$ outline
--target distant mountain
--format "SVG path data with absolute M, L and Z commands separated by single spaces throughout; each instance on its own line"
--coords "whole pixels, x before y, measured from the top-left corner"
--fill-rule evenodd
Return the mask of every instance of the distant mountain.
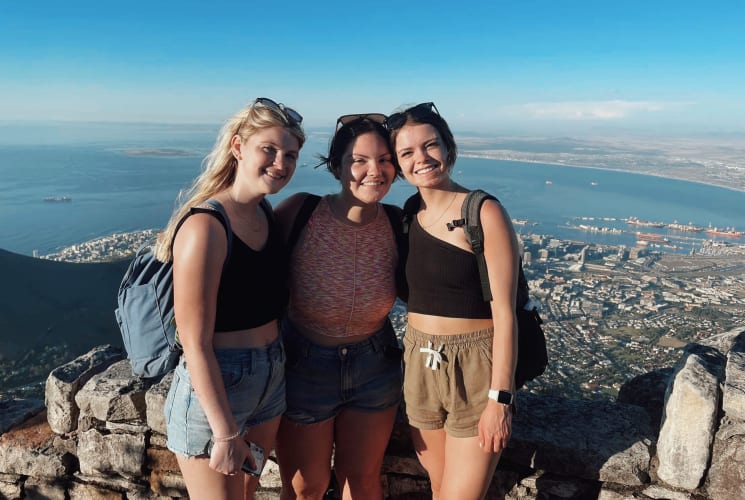
M 0 249 L 0 335 L 0 361 L 16 360 L 25 356 L 32 350 L 38 352 L 50 346 L 67 345 L 66 352 L 73 355 L 78 355 L 97 345 L 105 344 L 122 345 L 114 314 L 118 287 L 129 261 L 119 261 L 104 263 L 69 263 L 33 258 Z M 27 361 L 33 364 L 33 357 Z

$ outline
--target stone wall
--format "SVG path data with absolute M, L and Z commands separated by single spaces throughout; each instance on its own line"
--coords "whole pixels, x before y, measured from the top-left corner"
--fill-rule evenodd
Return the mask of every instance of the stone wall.
M 616 402 L 572 400 L 520 392 L 512 437 L 486 498 L 597 498 L 608 500 L 631 498 L 701 499 L 745 499 L 745 328 L 721 334 L 704 344 L 689 344 L 676 367 L 639 377 L 625 386 Z M 46 385 L 46 402 L 27 399 L 0 402 L 0 498 L 99 499 L 158 499 L 186 497 L 186 491 L 173 454 L 165 448 L 165 425 L 161 410 L 171 379 L 170 374 L 154 384 L 132 377 L 128 362 L 119 350 L 105 345 L 51 372 Z M 415 457 L 405 423 L 397 423 L 385 457 L 382 479 L 389 500 L 429 498 L 427 477 Z M 261 480 L 258 499 L 278 499 L 279 480 L 276 462 L 270 457 Z

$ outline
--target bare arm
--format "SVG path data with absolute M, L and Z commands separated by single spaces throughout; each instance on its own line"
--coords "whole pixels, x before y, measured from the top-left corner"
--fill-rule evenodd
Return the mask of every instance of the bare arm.
M 492 351 L 491 389 L 514 392 L 514 373 L 517 356 L 517 322 L 515 314 L 519 259 L 517 239 L 508 214 L 500 204 L 494 201 L 489 200 L 482 205 L 481 220 L 484 231 L 484 247 L 490 286 L 493 298 L 491 304 L 492 315 L 494 326 L 494 337 Z M 506 447 L 511 431 L 511 412 L 509 407 L 490 399 L 479 423 L 480 442 L 485 452 L 499 452 Z
M 274 210 L 275 217 L 280 230 L 280 233 L 283 241 L 287 241 L 296 217 L 304 201 L 309 194 L 307 193 L 296 193 L 282 201 Z
M 239 431 L 233 418 L 212 344 L 214 333 L 217 295 L 222 269 L 227 253 L 227 243 L 224 229 L 217 219 L 207 214 L 195 214 L 187 219 L 177 234 L 174 244 L 174 302 L 179 338 L 182 343 L 188 371 L 196 394 L 208 420 L 214 436 L 220 438 L 230 436 Z M 209 466 L 224 475 L 238 472 L 249 450 L 243 439 L 233 439 L 226 442 L 214 443 Z

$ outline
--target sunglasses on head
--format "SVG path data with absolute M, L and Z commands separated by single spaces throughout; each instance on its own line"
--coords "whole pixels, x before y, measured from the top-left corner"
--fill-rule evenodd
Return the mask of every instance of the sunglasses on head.
M 291 108 L 285 106 L 284 104 L 275 102 L 271 99 L 263 97 L 255 98 L 255 104 L 261 105 L 278 111 L 284 115 L 291 125 L 301 125 L 303 118 L 298 112 Z
M 397 112 L 392 114 L 386 119 L 385 124 L 389 131 L 395 130 L 403 126 L 406 123 L 408 115 L 415 120 L 419 120 L 430 116 L 434 114 L 440 116 L 439 112 L 433 102 L 424 102 L 409 108 L 401 112 Z
M 385 125 L 387 118 L 385 114 L 379 113 L 368 113 L 366 114 L 350 114 L 339 117 L 336 123 L 336 132 L 340 128 L 356 120 L 367 119 L 378 124 Z

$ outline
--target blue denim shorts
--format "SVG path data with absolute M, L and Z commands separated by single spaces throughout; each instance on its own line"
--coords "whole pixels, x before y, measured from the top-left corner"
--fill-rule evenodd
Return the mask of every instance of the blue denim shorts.
M 281 341 L 278 339 L 267 346 L 259 348 L 231 349 L 216 349 L 215 353 L 219 366 L 233 417 L 239 429 L 244 432 L 250 427 L 272 419 L 282 414 L 285 410 L 285 353 Z M 191 457 L 207 454 L 212 436 L 212 431 L 201 405 L 194 391 L 183 355 L 174 373 L 173 380 L 164 407 L 164 412 L 167 428 L 167 446 L 172 452 Z
M 283 320 L 282 334 L 287 354 L 286 379 L 287 389 L 287 410 L 284 416 L 297 423 L 310 424 L 323 421 L 335 416 L 343 409 L 373 412 L 385 410 L 400 403 L 402 394 L 402 352 L 390 322 L 369 338 L 358 343 L 329 347 L 320 346 L 311 342 L 297 331 L 288 320 Z

